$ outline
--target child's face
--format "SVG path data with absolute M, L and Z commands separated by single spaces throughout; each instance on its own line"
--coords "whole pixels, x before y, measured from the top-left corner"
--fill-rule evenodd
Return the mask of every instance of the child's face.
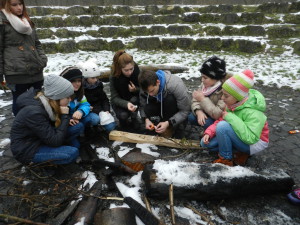
M 134 70 L 134 65 L 131 63 L 128 64 L 124 67 L 121 69 L 124 76 L 129 77 L 130 77 Z
M 82 80 L 81 78 L 77 78 L 71 81 L 71 82 L 74 88 L 74 91 L 78 91 L 79 90 L 81 86 Z
M 229 107 L 234 104 L 238 102 L 235 98 L 226 91 L 223 89 L 222 92 L 223 92 L 222 99 L 225 103 L 227 107 Z
M 66 98 L 60 99 L 60 106 L 68 106 L 69 103 L 71 99 L 72 98 L 68 97 Z
M 97 81 L 98 80 L 97 77 L 90 77 L 92 78 L 87 78 L 86 80 L 89 84 L 94 85 Z
M 201 80 L 202 82 L 205 87 L 206 88 L 211 87 L 218 81 L 209 77 L 204 74 L 201 75 Z

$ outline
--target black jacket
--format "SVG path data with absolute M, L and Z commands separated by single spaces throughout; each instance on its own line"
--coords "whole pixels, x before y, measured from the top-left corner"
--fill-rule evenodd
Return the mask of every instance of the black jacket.
M 85 96 L 87 99 L 87 100 L 93 108 L 92 112 L 99 114 L 100 111 L 109 111 L 110 113 L 110 105 L 109 100 L 106 94 L 103 89 L 103 83 L 100 81 L 98 81 L 98 85 L 92 88 L 85 85 L 84 86 L 84 90 Z
M 57 128 L 55 128 L 54 123 L 50 120 L 49 116 L 40 100 L 34 98 L 36 91 L 32 88 L 28 91 L 19 96 L 17 100 L 17 104 L 20 110 L 13 122 L 11 130 L 11 149 L 13 154 L 16 159 L 22 163 L 26 164 L 31 162 L 34 156 L 38 149 L 42 145 L 46 145 L 52 147 L 57 147 L 62 145 L 65 140 L 67 132 L 69 121 L 69 115 L 62 115 L 61 120 L 61 125 Z

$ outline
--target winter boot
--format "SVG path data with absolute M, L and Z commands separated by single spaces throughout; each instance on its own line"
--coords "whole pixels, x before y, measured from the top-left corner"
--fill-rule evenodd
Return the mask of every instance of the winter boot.
M 233 162 L 237 165 L 244 166 L 246 164 L 247 160 L 248 159 L 250 155 L 242 152 L 236 152 L 234 153 Z
M 213 163 L 218 163 L 230 166 L 233 166 L 233 161 L 230 159 L 226 159 L 223 157 L 219 155 L 219 159 L 213 161 Z

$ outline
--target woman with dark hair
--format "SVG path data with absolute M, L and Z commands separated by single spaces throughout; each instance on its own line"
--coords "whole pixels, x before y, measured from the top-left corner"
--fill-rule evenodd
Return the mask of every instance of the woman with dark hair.
M 18 114 L 18 109 L 16 105 L 16 101 L 19 95 L 20 95 L 28 90 L 32 87 L 35 89 L 41 89 L 43 82 L 43 69 L 47 64 L 47 57 L 42 49 L 41 44 L 37 36 L 34 25 L 28 16 L 24 2 L 24 0 L 1 0 L 0 10 L 0 82 L 3 82 L 5 75 L 5 80 L 8 86 L 12 91 L 13 99 L 12 110 L 14 115 Z
M 112 107 L 120 123 L 120 127 L 126 128 L 128 125 L 128 120 L 131 116 L 131 122 L 136 124 L 137 114 L 137 109 L 139 105 L 139 88 L 138 77 L 140 73 L 140 70 L 137 64 L 133 61 L 133 57 L 127 53 L 123 50 L 118 50 L 115 54 L 113 58 L 112 71 L 110 78 L 110 83 L 111 101 Z

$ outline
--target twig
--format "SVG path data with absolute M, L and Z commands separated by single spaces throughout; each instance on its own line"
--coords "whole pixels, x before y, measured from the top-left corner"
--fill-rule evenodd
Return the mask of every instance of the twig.
M 152 209 L 151 208 L 150 203 L 147 197 L 145 195 L 144 199 L 147 210 L 152 213 Z
M 201 218 L 203 220 L 206 222 L 207 222 L 207 224 L 215 225 L 211 220 L 210 218 L 209 218 L 205 215 L 197 210 L 193 207 L 189 205 L 186 205 L 187 208 L 191 209 L 194 213 L 198 214 Z
M 174 204 L 173 191 L 173 184 L 171 184 L 170 183 L 169 192 L 170 207 L 171 221 L 172 225 L 175 225 L 176 224 L 175 221 Z
M 0 214 L 0 218 L 2 218 L 6 219 L 20 222 L 28 224 L 41 225 L 50 225 L 48 224 L 36 222 L 29 220 L 13 216 L 5 214 Z

